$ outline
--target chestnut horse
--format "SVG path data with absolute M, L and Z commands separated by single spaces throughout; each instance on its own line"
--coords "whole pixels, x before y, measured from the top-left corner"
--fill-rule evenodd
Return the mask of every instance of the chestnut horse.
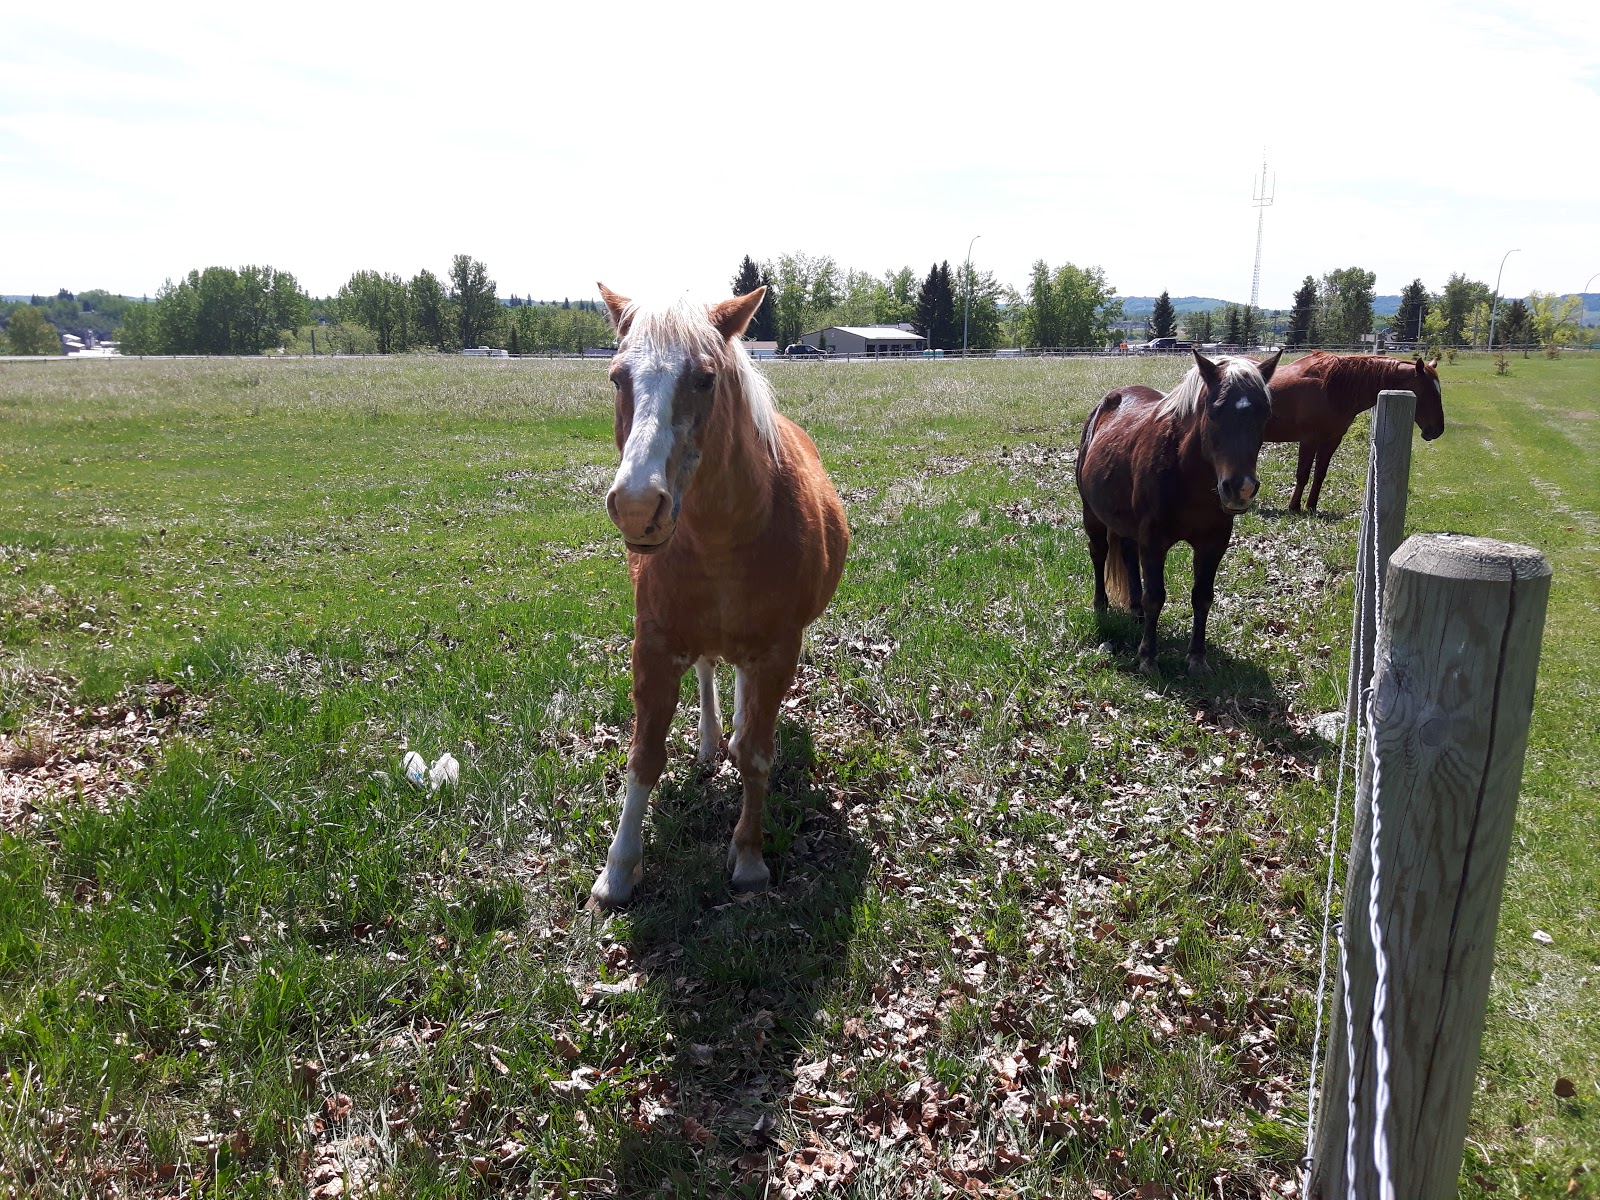
M 1375 406 L 1381 390 L 1411 390 L 1417 397 L 1415 420 L 1425 440 L 1437 439 L 1444 430 L 1442 387 L 1436 369 L 1438 359 L 1425 363 L 1420 356 L 1411 361 L 1368 355 L 1338 355 L 1316 350 L 1283 366 L 1272 380 L 1272 409 L 1264 441 L 1300 443 L 1295 488 L 1288 509 L 1298 512 L 1308 477 L 1315 471 L 1305 508 L 1315 512 L 1329 463 L 1356 415 Z
M 663 308 L 646 308 L 600 285 L 620 342 L 608 374 L 615 388 L 615 439 L 622 458 L 605 505 L 625 540 L 636 608 L 631 677 L 635 715 L 621 816 L 603 868 L 591 890 L 592 903 L 604 908 L 627 902 L 642 874 L 642 824 L 648 798 L 665 765 L 667 737 L 685 670 L 696 667 L 700 697 L 699 760 L 712 761 L 721 747 L 722 729 L 714 667 L 723 660 L 735 668 L 733 735 L 726 748 L 742 776 L 743 808 L 728 849 L 733 885 L 744 892 L 764 889 L 771 878 L 762 855 L 762 810 L 772 764 L 778 708 L 794 677 L 805 627 L 823 612 L 841 577 L 849 537 L 844 509 L 809 436 L 775 410 L 771 386 L 755 366 L 739 340 L 763 299 L 764 288 L 708 307 L 682 300 Z
M 1189 542 L 1194 551 L 1193 626 L 1188 658 L 1189 674 L 1207 674 L 1205 634 L 1217 570 L 1230 542 L 1235 514 L 1245 511 L 1258 492 L 1257 460 L 1272 401 L 1267 384 L 1273 378 L 1279 354 L 1259 364 L 1238 356 L 1213 361 L 1194 351 L 1195 364 L 1170 394 L 1137 385 L 1111 390 L 1089 414 L 1081 439 L 1075 471 L 1095 575 L 1094 607 L 1103 612 L 1112 598 L 1144 621 L 1138 661 L 1142 672 L 1156 674 L 1157 621 L 1166 598 L 1164 572 L 1168 552 L 1179 541 Z

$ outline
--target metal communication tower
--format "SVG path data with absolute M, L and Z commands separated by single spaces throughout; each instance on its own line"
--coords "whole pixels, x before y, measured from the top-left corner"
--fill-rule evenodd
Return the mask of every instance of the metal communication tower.
M 1269 191 L 1266 153 L 1264 148 L 1263 155 L 1263 167 L 1261 181 L 1258 189 L 1253 189 L 1253 206 L 1258 209 L 1258 227 L 1254 266 L 1249 306 L 1252 311 L 1258 306 L 1259 282 L 1264 224 L 1264 209 L 1272 205 L 1275 193 L 1275 175 L 1273 175 L 1271 187 Z

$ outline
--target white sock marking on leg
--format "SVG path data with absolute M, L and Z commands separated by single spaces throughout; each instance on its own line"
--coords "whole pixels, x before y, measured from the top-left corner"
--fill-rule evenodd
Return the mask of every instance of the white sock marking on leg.
M 715 682 L 715 664 L 710 660 L 703 658 L 696 662 L 700 701 L 699 736 L 699 748 L 698 757 L 701 762 L 710 762 L 715 759 L 721 743 L 722 730 L 721 717 Z

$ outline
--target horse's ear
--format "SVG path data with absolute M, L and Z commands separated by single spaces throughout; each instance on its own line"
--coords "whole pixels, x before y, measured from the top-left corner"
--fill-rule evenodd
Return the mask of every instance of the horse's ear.
M 613 327 L 619 337 L 626 335 L 630 321 L 625 312 L 632 301 L 628 298 L 620 295 L 607 288 L 602 282 L 597 285 L 608 309 Z
M 1436 369 L 1440 359 L 1437 356 L 1426 364 L 1429 369 Z
M 720 302 L 709 309 L 709 316 L 712 324 L 725 339 L 730 340 L 743 334 L 764 300 L 767 288 L 759 286 L 748 294 Z
M 1220 384 L 1220 370 L 1215 362 L 1207 358 L 1197 349 L 1193 349 L 1192 353 L 1201 375 L 1214 395 Z
M 1420 372 L 1424 367 L 1424 358 L 1419 354 L 1414 357 L 1414 364 Z
M 1280 361 L 1282 352 L 1281 348 L 1269 358 L 1259 364 L 1259 370 L 1263 383 L 1269 383 Z

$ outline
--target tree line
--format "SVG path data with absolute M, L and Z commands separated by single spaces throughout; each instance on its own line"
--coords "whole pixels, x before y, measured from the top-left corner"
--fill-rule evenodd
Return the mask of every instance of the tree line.
M 125 354 L 257 354 L 281 348 L 290 353 L 366 353 L 449 352 L 488 344 L 515 354 L 578 353 L 612 344 L 610 326 L 595 300 L 537 302 L 515 296 L 503 302 L 485 264 L 465 254 L 455 256 L 443 278 L 424 268 L 410 278 L 375 270 L 356 270 L 331 298 L 312 299 L 290 273 L 269 266 L 209 267 L 166 282 L 152 301 L 137 301 L 92 290 L 0 306 L 1 350 L 32 354 L 60 354 L 62 332 L 102 341 L 115 334 Z M 907 265 L 878 274 L 841 267 L 833 257 L 796 251 L 763 261 L 745 255 L 729 283 L 736 295 L 764 286 L 769 290 L 748 335 L 782 347 L 829 326 L 906 325 L 938 348 L 1105 347 L 1129 328 L 1122 301 L 1101 267 L 1035 262 L 1021 291 L 968 264 L 933 263 L 924 274 Z M 1464 347 L 1488 347 L 1492 311 L 1495 347 L 1536 343 L 1551 350 L 1593 334 L 1580 328 L 1582 299 L 1538 292 L 1496 305 L 1488 286 L 1457 273 L 1435 294 L 1417 278 L 1403 291 L 1399 311 L 1385 322 L 1373 316 L 1375 274 L 1357 266 L 1306 276 L 1286 314 L 1235 304 L 1179 315 L 1164 290 L 1144 326 L 1146 335 L 1245 346 L 1281 339 L 1286 346 L 1354 346 L 1375 329 L 1438 353 Z

